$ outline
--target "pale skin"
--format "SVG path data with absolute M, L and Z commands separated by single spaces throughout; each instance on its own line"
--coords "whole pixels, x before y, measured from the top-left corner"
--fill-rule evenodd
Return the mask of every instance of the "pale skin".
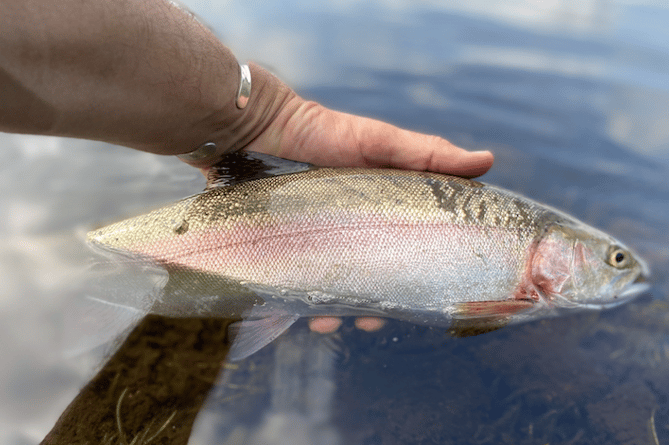
M 390 167 L 447 173 L 468 177 L 480 176 L 492 166 L 493 156 L 489 151 L 469 152 L 439 137 L 412 132 L 375 120 L 331 110 L 302 98 L 277 78 L 257 65 L 251 63 L 252 91 L 248 105 L 240 111 L 235 104 L 239 75 L 237 59 L 212 33 L 189 13 L 164 0 L 59 0 L 5 0 L 0 3 L 0 131 L 82 138 L 107 142 L 161 155 L 176 155 L 191 152 L 205 142 L 214 142 L 222 152 L 245 149 L 324 166 Z M 336 331 L 342 322 L 337 317 L 316 317 L 309 322 L 313 331 L 325 333 Z M 361 317 L 356 320 L 356 327 L 369 331 L 381 329 L 383 321 L 375 317 Z M 219 156 L 192 165 L 205 171 L 218 161 Z

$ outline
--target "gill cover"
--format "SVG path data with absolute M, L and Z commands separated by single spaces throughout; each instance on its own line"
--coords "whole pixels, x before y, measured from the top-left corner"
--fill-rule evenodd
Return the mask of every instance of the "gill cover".
M 647 288 L 647 284 L 643 283 L 649 274 L 648 267 L 636 254 L 615 239 L 593 228 L 573 220 L 565 220 L 550 224 L 536 247 L 532 262 L 532 282 L 546 300 L 559 307 L 572 307 L 577 306 L 599 308 L 621 304 Z

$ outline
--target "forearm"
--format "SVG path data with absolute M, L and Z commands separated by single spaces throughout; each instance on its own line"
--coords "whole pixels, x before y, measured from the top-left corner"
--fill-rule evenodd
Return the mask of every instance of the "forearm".
M 90 1 L 68 0 L 53 2 L 42 0 L 6 0 L 0 4 L 0 96 L 0 131 L 47 134 L 102 140 L 156 153 L 177 154 L 192 150 L 204 142 L 214 140 L 218 145 L 242 146 L 254 137 L 252 129 L 261 128 L 264 119 L 269 120 L 281 104 L 295 94 L 264 70 L 252 66 L 253 92 L 249 106 L 240 111 L 235 105 L 239 74 L 236 58 L 210 31 L 187 13 L 162 0 L 139 1 L 127 0 Z

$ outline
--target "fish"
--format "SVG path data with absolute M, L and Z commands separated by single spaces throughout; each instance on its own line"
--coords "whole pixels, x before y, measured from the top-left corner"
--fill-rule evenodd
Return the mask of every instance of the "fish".
M 171 316 L 238 316 L 242 321 L 233 325 L 235 340 L 229 357 L 239 361 L 273 341 L 299 318 L 319 315 L 388 317 L 426 325 L 445 327 L 454 335 L 474 335 L 512 324 L 584 310 L 599 310 L 623 304 L 648 289 L 649 267 L 639 255 L 611 236 L 563 212 L 494 185 L 439 173 L 377 168 L 324 168 L 251 152 L 237 152 L 210 170 L 206 191 L 164 207 L 90 232 L 87 240 L 98 248 L 158 264 L 168 272 L 168 282 L 149 310 L 153 313 Z

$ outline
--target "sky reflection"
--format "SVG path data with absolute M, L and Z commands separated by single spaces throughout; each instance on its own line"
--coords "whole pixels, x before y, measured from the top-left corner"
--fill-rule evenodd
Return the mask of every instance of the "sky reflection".
M 485 179 L 557 205 L 632 242 L 653 265 L 656 290 L 653 296 L 589 323 L 587 317 L 564 320 L 565 331 L 587 336 L 583 343 L 571 337 L 567 347 L 551 342 L 564 360 L 541 356 L 535 366 L 566 389 L 576 372 L 595 365 L 598 387 L 616 386 L 624 373 L 664 385 L 669 368 L 666 327 L 669 251 L 665 233 L 669 214 L 669 28 L 669 5 L 627 1 L 485 1 L 455 2 L 399 0 L 321 2 L 186 0 L 186 4 L 211 25 L 241 60 L 252 59 L 270 68 L 304 95 L 341 110 L 380 117 L 411 128 L 442 134 L 471 148 L 493 148 L 498 162 Z M 87 265 L 91 254 L 82 241 L 86 231 L 197 192 L 204 185 L 199 173 L 177 161 L 89 141 L 0 134 L 0 233 L 0 325 L 3 359 L 0 365 L 0 444 L 34 443 L 40 440 L 94 369 L 89 360 L 74 362 L 57 357 L 56 333 L 64 297 Z M 420 340 L 396 343 L 381 336 L 356 338 L 374 354 L 400 350 L 409 367 L 423 362 L 413 358 Z M 477 340 L 491 351 L 519 352 L 503 340 L 541 332 L 541 327 L 527 326 L 497 338 Z M 502 384 L 512 384 L 517 368 L 507 354 L 498 357 L 508 375 L 498 378 L 497 394 L 503 394 Z M 468 356 L 453 359 L 464 367 L 439 369 L 448 382 L 463 382 Z M 354 359 L 347 366 L 382 373 L 386 364 Z M 531 359 L 545 346 L 534 336 L 521 354 Z M 634 379 L 623 386 L 651 400 L 648 387 Z M 456 347 L 433 356 L 427 345 L 424 352 L 449 364 Z M 590 387 L 572 385 L 569 396 L 577 397 Z M 587 405 L 595 414 L 599 405 L 614 405 L 609 398 Z M 535 393 L 543 395 L 542 376 L 534 375 Z M 611 394 L 617 403 L 628 393 L 623 390 Z M 408 382 L 408 397 L 421 382 Z M 665 399 L 659 413 L 669 418 Z M 561 335 L 560 324 L 546 324 Z M 357 394 L 344 394 L 340 400 L 352 400 Z M 601 424 L 610 425 L 612 418 L 598 418 Z M 631 331 L 612 333 L 631 324 Z M 444 408 L 434 401 L 435 412 Z M 422 370 L 428 379 L 434 371 Z

